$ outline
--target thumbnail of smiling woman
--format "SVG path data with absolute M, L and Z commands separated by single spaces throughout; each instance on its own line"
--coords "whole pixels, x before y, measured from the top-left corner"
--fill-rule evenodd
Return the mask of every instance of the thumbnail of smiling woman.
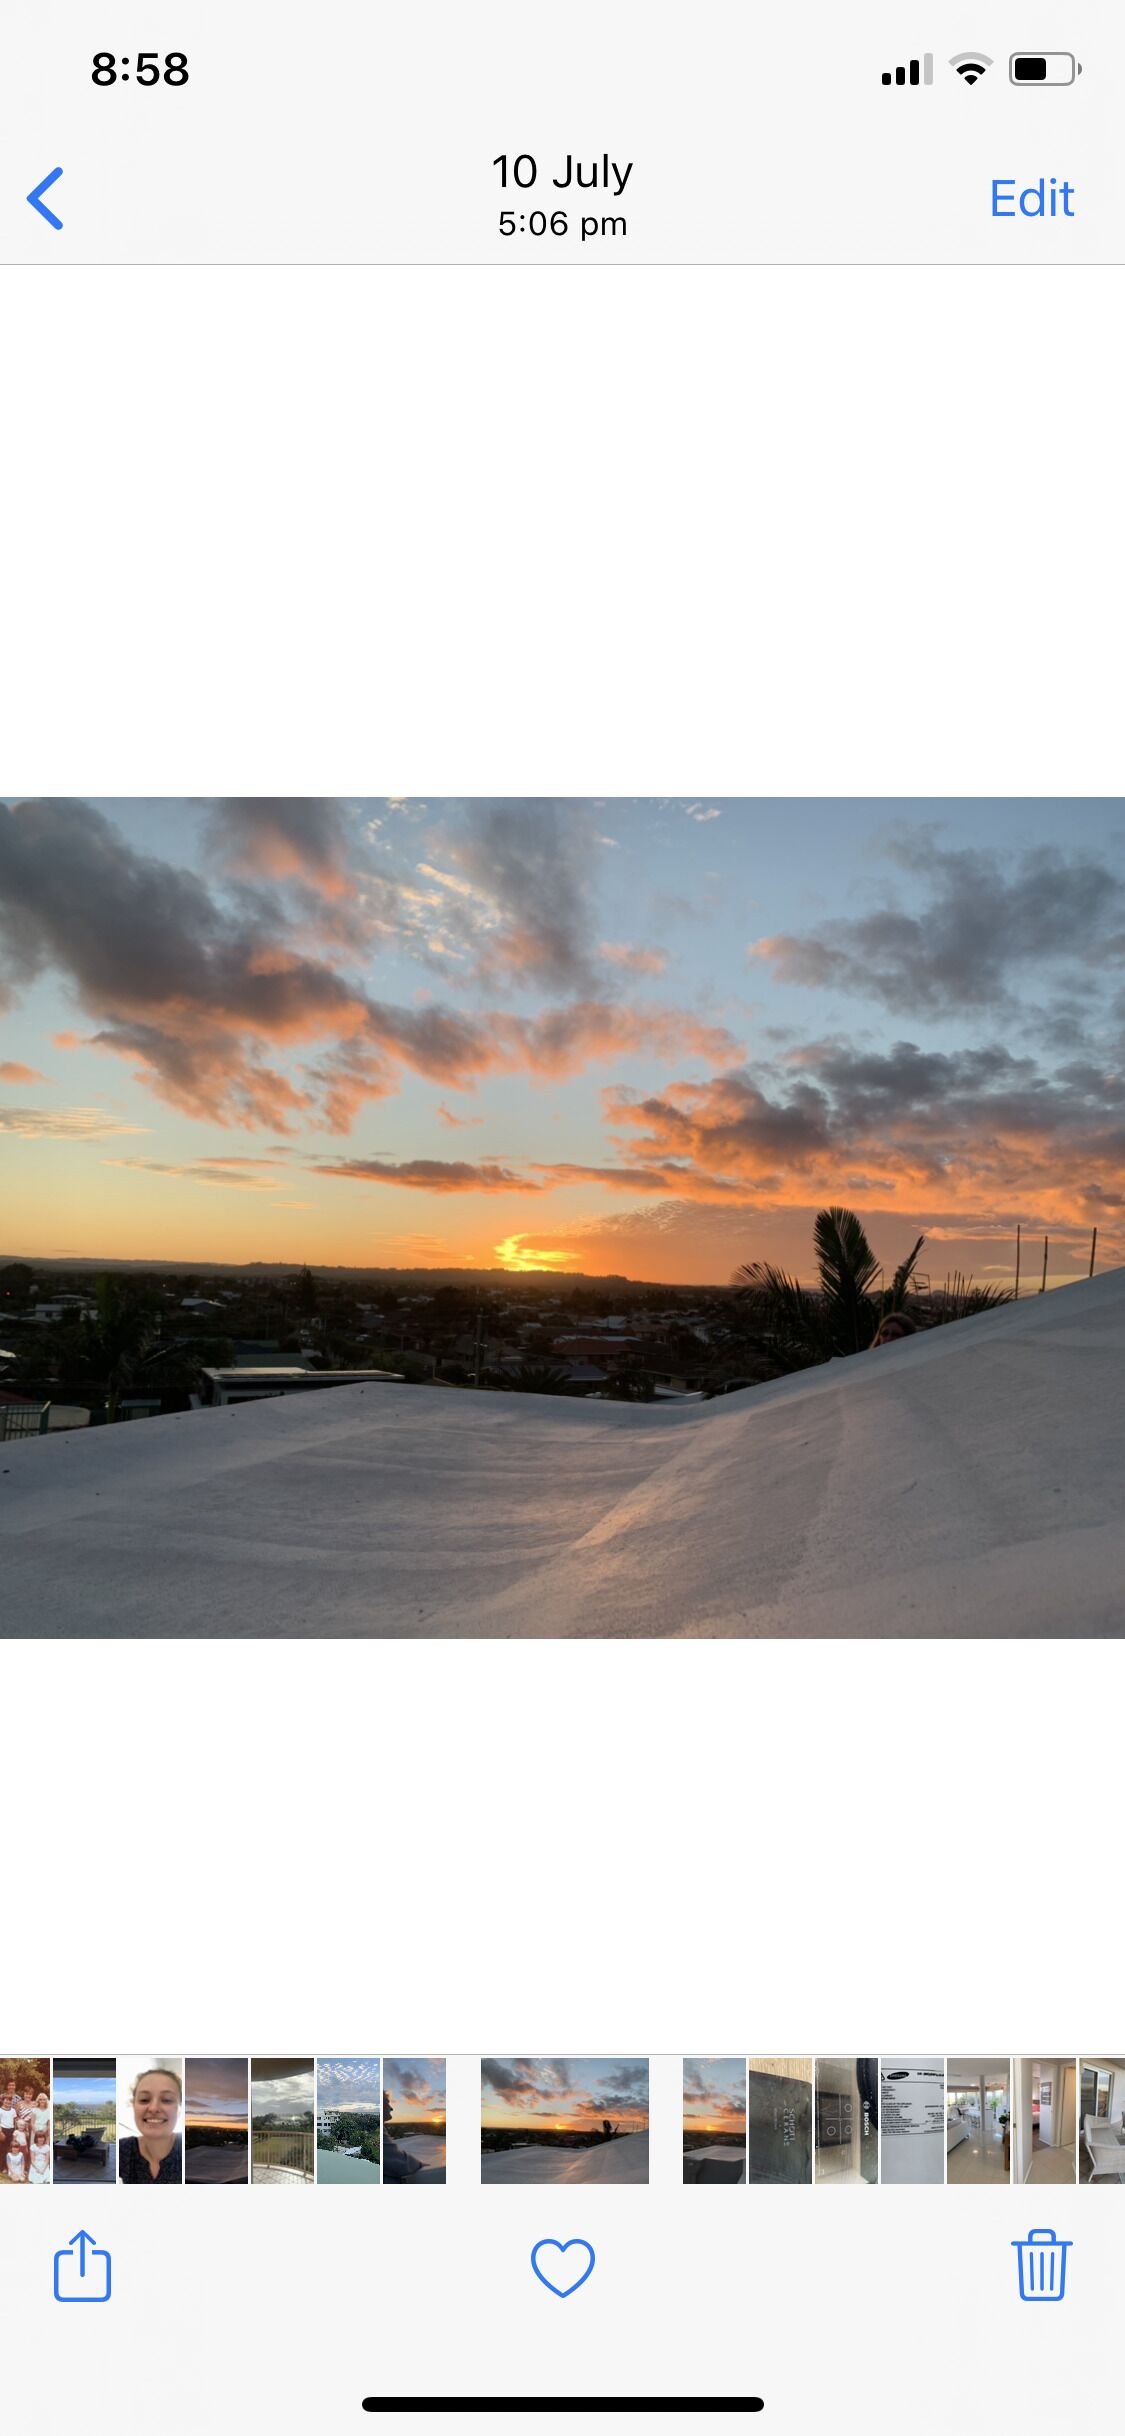
M 183 2099 L 183 2060 L 147 2058 L 118 2060 L 118 2089 L 128 2095 L 119 2120 L 119 2182 L 137 2184 L 182 2183 L 183 2173 L 182 2109 Z

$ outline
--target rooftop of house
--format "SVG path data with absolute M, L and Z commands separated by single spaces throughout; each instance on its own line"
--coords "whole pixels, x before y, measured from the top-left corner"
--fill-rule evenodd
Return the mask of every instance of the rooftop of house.
M 0 1555 L 7 1613 L 23 1635 L 528 1635 L 1116 1635 L 1123 1629 L 1125 1269 L 839 1362 L 707 1402 L 618 1403 L 534 1394 L 366 1384 L 20 1442 L 0 1450 Z
M 262 1365 L 239 1361 L 232 1366 L 218 1367 L 201 1365 L 201 1375 L 217 1386 L 243 1390 L 259 1385 L 265 1387 L 286 1385 L 312 1389 L 381 1382 L 401 1382 L 402 1374 L 380 1369 L 319 1369 L 299 1360 L 291 1363 Z

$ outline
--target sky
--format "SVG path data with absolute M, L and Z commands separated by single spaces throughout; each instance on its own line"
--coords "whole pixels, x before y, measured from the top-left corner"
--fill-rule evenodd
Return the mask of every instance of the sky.
M 746 2124 L 746 2059 L 684 2059 L 683 2074 L 683 2121 L 685 2130 L 711 2130 L 731 2136 L 743 2136 Z
M 309 2114 L 313 2111 L 313 2065 L 311 2059 L 255 2058 L 251 2060 L 251 2107 L 254 2120 L 267 2112 L 283 2116 Z
M 185 2089 L 187 2121 L 194 2126 L 209 2125 L 231 2128 L 244 2128 L 247 2120 L 248 2059 L 208 2059 L 188 2058 L 185 2070 Z
M 1125 800 L 731 800 L 717 797 L 627 801 L 340 799 L 45 801 L 0 805 L 0 1255 L 527 1269 L 691 1283 L 723 1283 L 742 1262 L 768 1258 L 808 1277 L 813 1213 L 830 1200 L 856 1207 L 888 1268 L 925 1232 L 923 1274 L 1010 1278 L 1015 1234 L 1052 1237 L 1051 1282 L 1085 1272 L 1095 1224 L 1102 1267 L 1125 1257 Z
M 444 2122 L 446 2111 L 446 2065 L 445 2058 L 384 2058 L 385 2085 L 393 2106 L 392 2125 L 402 2130 L 412 2123 L 432 2124 L 435 2117 Z
M 116 2071 L 114 2063 L 107 2061 L 104 2074 L 88 2068 L 76 2073 L 68 2072 L 64 2063 L 56 2065 L 53 2080 L 52 2095 L 54 2103 L 97 2109 L 115 2104 Z
M 647 2060 L 610 2058 L 573 2061 L 562 2059 L 486 2059 L 482 2059 L 482 2129 L 598 2129 L 604 2119 L 612 2119 L 624 2132 L 648 2129 L 649 2068 Z
M 317 2062 L 317 2104 L 319 2108 L 380 2113 L 381 2107 L 381 2082 L 379 2059 L 321 2059 Z

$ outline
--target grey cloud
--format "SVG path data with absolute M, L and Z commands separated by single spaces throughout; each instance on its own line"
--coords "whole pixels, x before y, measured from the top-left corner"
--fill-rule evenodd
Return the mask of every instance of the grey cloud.
M 359 1158 L 318 1162 L 314 1172 L 346 1180 L 395 1185 L 441 1193 L 477 1192 L 538 1191 L 544 1189 L 517 1171 L 483 1162 L 477 1163 L 419 1159 L 400 1162 Z
M 602 2077 L 598 2084 L 599 2090 L 617 2096 L 638 2100 L 647 2099 L 649 2082 L 649 2070 L 647 2062 L 636 2061 L 621 2064 Z
M 925 1051 L 905 1040 L 884 1054 L 833 1042 L 815 1043 L 760 1080 L 745 1070 L 716 1075 L 706 1083 L 675 1085 L 656 1097 L 605 1104 L 619 1144 L 663 1177 L 669 1195 L 702 1203 L 719 1197 L 733 1183 L 762 1196 L 798 1180 L 811 1192 L 831 1193 L 846 1175 L 896 1178 L 899 1192 L 949 1191 L 955 1175 L 978 1207 L 1025 1205 L 1045 1194 L 1073 1196 L 1076 1172 L 1114 1193 L 1125 1174 L 1125 1084 L 1115 1070 L 1104 1074 L 1091 1060 L 1056 1075 L 999 1043 L 955 1052 Z
M 281 799 L 223 799 L 210 808 L 206 836 L 210 851 L 234 873 L 280 879 L 299 877 L 328 896 L 344 892 L 352 883 L 356 841 L 352 824 L 338 800 L 313 798 Z
M 18 985 L 49 969 L 60 974 L 97 1027 L 85 1043 L 129 1059 L 148 1088 L 194 1116 L 286 1131 L 299 1119 L 346 1133 L 360 1105 L 395 1090 L 402 1065 L 447 1086 L 466 1087 L 490 1071 L 527 1069 L 552 1075 L 576 1070 L 593 1058 L 650 1050 L 711 1056 L 736 1046 L 722 1029 L 665 1007 L 630 1008 L 598 997 L 526 1016 L 493 1011 L 473 1018 L 441 1004 L 407 1007 L 382 1002 L 323 955 L 306 952 L 303 901 L 295 924 L 276 890 L 238 886 L 220 901 L 195 874 L 136 850 L 105 815 L 82 803 L 51 800 L 0 809 L 0 960 Z M 567 891 L 565 860 L 577 852 L 570 830 L 536 861 L 523 826 L 498 807 L 483 807 L 481 835 L 509 843 L 503 883 L 540 977 L 579 970 L 575 883 Z M 271 1061 L 266 1050 L 316 1042 L 319 1054 L 298 1083 Z M 268 838 L 284 845 L 294 833 L 294 809 L 272 805 Z M 553 930 L 547 904 L 554 884 L 558 898 Z
M 283 1033 L 305 1022 L 338 1019 L 355 1006 L 356 992 L 325 963 L 278 951 L 278 941 L 265 929 L 222 910 L 196 875 L 133 849 L 104 815 L 81 803 L 49 801 L 0 809 L 0 939 L 16 981 L 28 981 L 52 965 L 71 975 L 85 1003 L 95 1011 L 126 1010 L 132 1014 L 189 1004 L 213 1017 L 243 1022 L 259 1032 Z
M 499 2094 L 516 2095 L 550 2101 L 570 2092 L 574 2086 L 571 2067 L 565 2059 L 501 2059 L 483 2058 L 481 2068 L 482 2084 Z
M 507 976 L 565 993 L 593 988 L 597 962 L 592 945 L 594 922 L 592 879 L 598 841 L 587 811 L 581 806 L 537 799 L 466 802 L 457 821 L 443 830 L 439 855 L 475 893 L 475 898 L 450 898 L 447 925 L 475 952 L 479 974 L 493 980 Z
M 535 2091 L 535 2085 L 525 2068 L 507 2065 L 497 2059 L 483 2058 L 481 2068 L 482 2083 L 500 2094 L 522 2094 Z
M 1125 962 L 1125 880 L 1108 863 L 1093 856 L 1042 846 L 1008 858 L 984 848 L 943 848 L 929 828 L 884 842 L 889 859 L 922 885 L 923 900 L 917 911 L 888 903 L 857 918 L 828 920 L 806 936 L 780 935 L 757 942 L 749 953 L 771 965 L 776 980 L 800 986 L 831 987 L 879 1002 L 892 1012 L 938 1015 L 1007 1007 L 1019 983 L 1032 983 L 1039 994 L 1051 967 L 1099 968 Z

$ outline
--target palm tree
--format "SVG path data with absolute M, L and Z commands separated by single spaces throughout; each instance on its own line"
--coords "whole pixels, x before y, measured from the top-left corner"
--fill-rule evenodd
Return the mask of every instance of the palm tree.
M 613 1400 L 651 1402 L 655 1397 L 655 1386 L 652 1377 L 645 1374 L 620 1368 L 607 1375 L 606 1392 Z
M 768 1352 L 783 1370 L 799 1369 L 869 1348 L 881 1320 L 891 1311 L 904 1309 L 924 1237 L 920 1237 L 895 1272 L 890 1288 L 875 1290 L 880 1267 L 858 1215 L 839 1205 L 818 1212 L 813 1229 L 819 1283 L 812 1292 L 768 1261 L 742 1265 L 735 1276 L 751 1322 L 750 1341 Z
M 567 1392 L 570 1373 L 564 1368 L 557 1366 L 538 1367 L 533 1364 L 521 1363 L 513 1373 L 495 1373 L 498 1381 L 505 1389 L 542 1394 L 561 1394 Z
M 96 1289 L 96 1314 L 68 1333 L 64 1351 L 79 1362 L 99 1383 L 105 1396 L 107 1420 L 116 1421 L 122 1392 L 129 1383 L 135 1366 L 159 1340 L 160 1312 L 145 1290 L 133 1290 L 112 1274 L 99 1278 Z
M 1013 1288 L 994 1284 L 976 1284 L 971 1277 L 957 1271 L 933 1297 L 927 1306 L 927 1325 L 942 1325 L 997 1308 L 1015 1300 Z

